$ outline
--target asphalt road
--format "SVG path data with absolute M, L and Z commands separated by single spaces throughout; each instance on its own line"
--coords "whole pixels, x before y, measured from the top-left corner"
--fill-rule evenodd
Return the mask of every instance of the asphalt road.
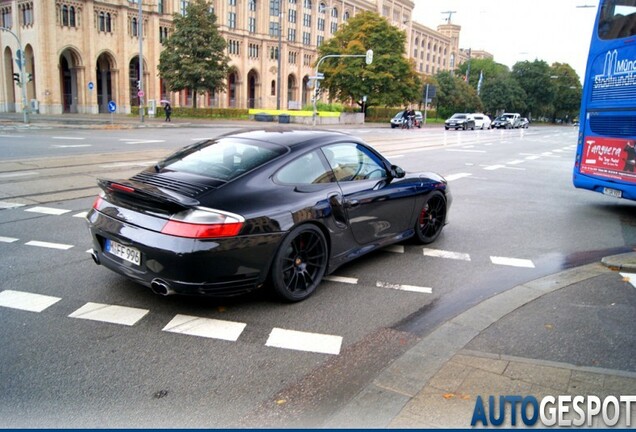
M 566 127 L 546 127 L 507 131 L 393 130 L 389 128 L 347 129 L 349 133 L 361 136 L 406 170 L 434 170 L 449 178 L 454 197 L 449 224 L 438 241 L 426 248 L 406 243 L 374 253 L 339 269 L 334 280 L 325 281 L 314 296 L 298 305 L 281 304 L 265 291 L 230 300 L 157 297 L 147 290 L 93 263 L 88 254 L 90 239 L 82 215 L 92 204 L 97 176 L 127 176 L 185 144 L 225 132 L 225 128 L 160 130 L 154 129 L 112 131 L 44 129 L 0 133 L 0 292 L 37 294 L 46 307 L 38 312 L 0 306 L 0 425 L 4 427 L 233 427 L 265 425 L 270 418 L 326 419 L 395 358 L 438 325 L 485 298 L 518 284 L 636 246 L 636 204 L 572 188 L 571 175 L 577 131 Z M 223 340 L 164 331 L 167 325 L 178 315 L 225 321 L 243 328 L 236 340 Z M 276 346 L 274 335 L 290 330 L 299 333 L 305 341 L 319 341 L 307 351 Z M 89 304 L 109 311 L 118 306 L 115 323 L 96 320 L 92 314 L 80 314 Z

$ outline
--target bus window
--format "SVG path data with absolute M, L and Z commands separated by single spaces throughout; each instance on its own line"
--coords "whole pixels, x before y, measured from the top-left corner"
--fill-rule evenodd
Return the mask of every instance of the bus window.
M 599 37 L 605 40 L 609 40 L 630 37 L 636 35 L 636 6 L 633 0 L 617 0 L 613 1 L 607 1 L 603 6 L 601 10 L 601 15 L 599 20 L 598 31 Z

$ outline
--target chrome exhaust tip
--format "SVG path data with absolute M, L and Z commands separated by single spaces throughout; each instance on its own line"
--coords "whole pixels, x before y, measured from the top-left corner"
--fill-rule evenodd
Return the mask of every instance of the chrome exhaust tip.
M 157 278 L 158 279 L 153 279 L 150 285 L 151 290 L 156 294 L 163 296 L 165 296 L 173 294 L 174 292 L 170 287 L 168 283 L 162 280 Z
M 91 257 L 96 265 L 101 265 L 101 263 L 98 255 L 96 251 L 92 250 L 90 253 Z

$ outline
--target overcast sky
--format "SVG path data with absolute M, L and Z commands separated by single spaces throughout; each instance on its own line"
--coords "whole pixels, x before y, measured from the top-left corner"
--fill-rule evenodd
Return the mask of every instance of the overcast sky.
M 460 48 L 488 51 L 493 54 L 496 62 L 512 67 L 518 61 L 545 60 L 549 65 L 555 62 L 566 63 L 573 67 L 582 81 L 585 71 L 587 55 L 598 4 L 597 0 L 415 0 L 413 19 L 433 29 L 444 23 L 449 15 L 441 12 L 454 11 L 450 22 L 461 26 L 460 41 Z M 583 5 L 594 5 L 589 8 L 577 8 Z

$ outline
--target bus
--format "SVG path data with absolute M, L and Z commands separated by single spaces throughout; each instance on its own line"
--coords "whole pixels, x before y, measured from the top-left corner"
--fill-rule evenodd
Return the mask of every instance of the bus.
M 636 141 L 636 0 L 600 0 L 590 47 L 583 87 L 583 93 L 579 121 L 579 132 L 573 176 L 573 182 L 575 187 L 594 191 L 618 198 L 636 200 L 636 151 L 634 145 Z

